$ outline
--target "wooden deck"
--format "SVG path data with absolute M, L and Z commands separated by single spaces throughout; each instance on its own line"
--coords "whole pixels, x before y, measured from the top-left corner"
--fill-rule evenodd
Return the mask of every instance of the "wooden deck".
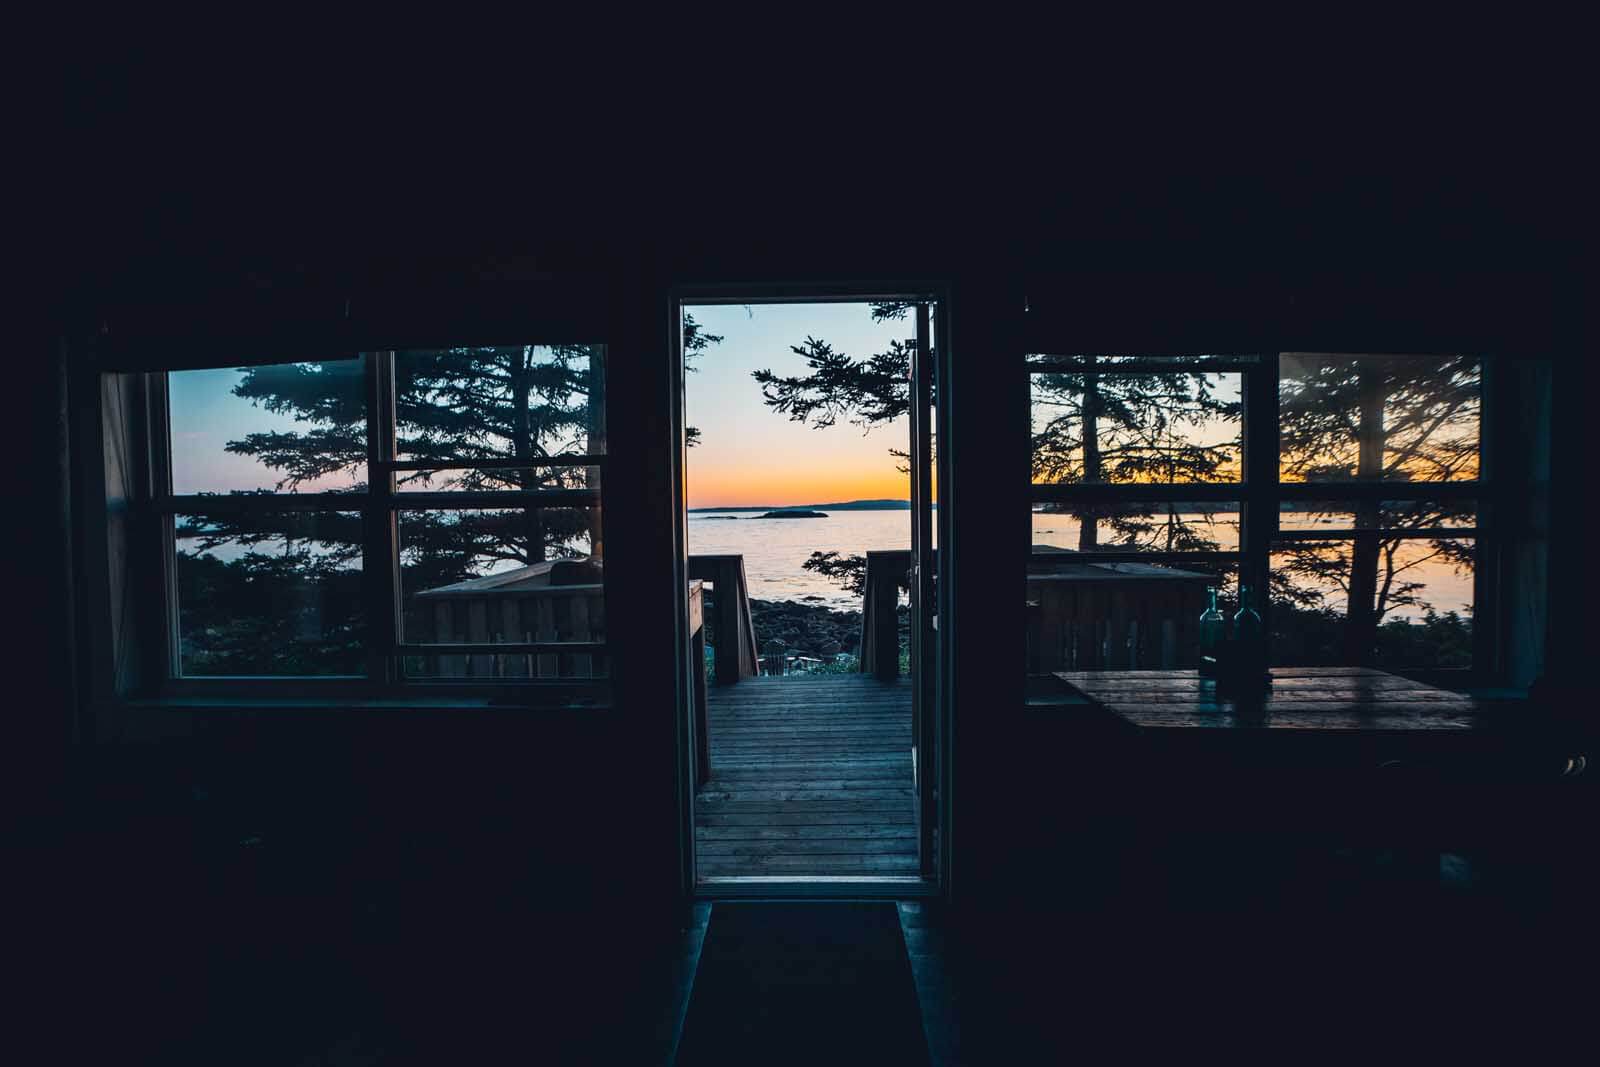
M 881 681 L 867 674 L 746 678 L 735 685 L 712 688 L 707 698 L 712 775 L 696 796 L 696 842 L 698 872 L 701 879 L 763 877 L 914 877 L 919 875 L 914 791 L 910 678 Z

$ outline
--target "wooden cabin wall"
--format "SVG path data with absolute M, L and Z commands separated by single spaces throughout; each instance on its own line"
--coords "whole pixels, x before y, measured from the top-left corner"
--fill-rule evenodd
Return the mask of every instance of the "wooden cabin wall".
M 1585 361 L 1561 326 L 1558 272 L 1453 271 L 1430 255 L 1403 269 L 1393 262 L 1383 272 L 1336 258 L 1315 270 L 1117 273 L 1092 270 L 1093 250 L 1063 251 L 1065 268 L 1023 283 L 1029 304 L 1053 318 L 1063 335 L 1110 347 L 1215 351 L 1257 345 L 1266 352 L 1304 345 L 1327 351 L 1483 351 L 1514 360 L 1505 387 L 1509 423 L 1500 439 L 1511 484 L 1497 503 L 1517 513 L 1501 609 L 1521 619 L 1496 638 L 1523 683 L 1542 673 L 1571 680 L 1576 658 L 1561 662 L 1561 645 L 1572 649 L 1585 629 L 1574 583 L 1551 582 L 1547 606 L 1540 568 L 1583 567 L 1572 529 L 1581 529 L 1586 493 L 1540 492 L 1543 433 L 1555 447 L 1552 484 L 1581 485 L 1582 389 L 1557 390 L 1549 423 L 1540 398 L 1550 364 L 1558 382 L 1582 378 Z M 1064 908 L 1124 891 L 1114 872 L 1123 859 L 1148 846 L 1164 805 L 1176 810 L 1205 800 L 1182 791 L 1193 786 L 1130 772 L 1139 766 L 1131 754 L 1069 712 L 1022 708 L 1014 692 L 1015 657 L 1003 635 L 1023 597 L 1023 565 L 1015 547 L 1028 539 L 996 516 L 1025 515 L 1025 442 L 1014 437 L 1027 422 L 1014 390 L 986 369 L 1020 361 L 1020 346 L 1000 357 L 994 348 L 1005 332 L 1007 297 L 995 298 L 990 323 L 967 326 L 972 289 L 955 292 L 952 471 L 941 485 L 941 509 L 955 513 L 955 582 L 958 614 L 952 713 L 955 718 L 952 845 L 956 867 L 951 886 L 957 908 L 991 922 L 1020 888 Z M 1543 786 L 1512 794 L 1529 822 L 1576 819 L 1547 829 L 1553 842 L 1594 814 L 1594 789 L 1579 789 L 1553 808 Z M 1187 269 L 1184 252 L 1155 248 L 1147 266 L 1167 261 Z M 1219 829 L 1250 826 L 1250 813 L 1219 812 Z M 1530 510 L 1549 503 L 1550 538 Z M 1551 658 L 1540 668 L 1541 629 L 1548 624 Z M 1552 864 L 1593 864 L 1559 852 L 1551 846 Z M 1567 715 L 1582 717 L 1572 699 L 1579 690 L 1565 688 Z M 969 358 L 985 368 L 965 377 Z M 1018 471 L 1013 481 L 993 475 L 1006 469 Z M 1296 824 L 1288 815 L 1279 828 L 1292 833 Z M 985 577 L 970 576 L 976 559 Z
M 8 546 L 12 564 L 7 571 L 12 624 L 7 627 L 13 735 L 10 784 L 15 793 L 4 823 L 19 842 L 34 842 L 44 834 L 65 803 L 71 753 L 85 736 L 79 714 L 80 650 L 73 638 L 80 611 L 75 596 L 75 520 L 69 471 L 73 452 L 69 414 L 70 349 L 60 329 L 47 329 L 19 337 L 20 354 L 6 365 L 14 377 L 8 384 L 14 395 L 28 397 L 30 405 L 9 422 L 13 454 L 33 460 L 14 465 L 11 484 L 30 510 L 28 521 L 14 523 Z M 59 317 L 64 307 L 51 307 Z
M 30 724 L 42 749 L 61 754 L 65 825 L 84 831 L 69 848 L 75 886 L 126 880 L 122 894 L 75 893 L 88 930 L 128 950 L 100 981 L 103 992 L 151 978 L 138 964 L 153 959 L 161 988 L 205 1004 L 207 938 L 260 920 L 307 950 L 325 940 L 349 957 L 383 950 L 388 933 L 487 945 L 570 966 L 567 982 L 616 982 L 643 942 L 669 926 L 685 874 L 679 821 L 686 780 L 673 701 L 688 685 L 673 560 L 682 550 L 682 501 L 668 461 L 681 436 L 665 398 L 680 386 L 668 362 L 672 284 L 930 277 L 950 284 L 951 359 L 939 432 L 943 620 L 953 651 L 939 682 L 950 720 L 948 892 L 958 911 L 988 922 L 1021 892 L 1044 900 L 1093 880 L 1090 858 L 1122 846 L 1118 807 L 1130 785 L 1106 772 L 1107 741 L 1023 702 L 1028 410 L 1020 379 L 1019 317 L 1033 278 L 1059 285 L 1061 320 L 1089 344 L 1281 344 L 1315 350 L 1403 349 L 1407 343 L 1555 353 L 1553 480 L 1582 485 L 1587 474 L 1570 450 L 1587 418 L 1572 380 L 1586 373 L 1573 331 L 1552 333 L 1549 288 L 1539 276 L 1485 275 L 1442 286 L 1419 278 L 1458 267 L 1442 252 L 1380 277 L 1356 252 L 1314 262 L 1306 251 L 1286 259 L 1155 242 L 1116 246 L 1102 226 L 1040 232 L 973 225 L 941 232 L 934 211 L 918 216 L 918 237 L 886 252 L 883 232 L 776 240 L 580 243 L 553 256 L 504 257 L 523 268 L 486 273 L 465 256 L 381 269 L 349 256 L 253 273 L 276 281 L 230 303 L 208 299 L 204 265 L 169 262 L 163 285 L 110 262 L 86 286 L 112 312 L 131 310 L 173 331 L 198 307 L 208 322 L 241 325 L 282 306 L 290 323 L 342 317 L 347 288 L 375 315 L 387 308 L 446 339 L 451 324 L 503 312 L 524 280 L 571 276 L 610 322 L 611 455 L 605 482 L 610 637 L 616 647 L 615 708 L 605 712 L 398 713 L 369 711 L 194 713 L 126 704 L 113 709 L 123 722 L 67 744 L 84 706 L 70 685 L 55 686 Z M 71 553 L 89 527 L 70 511 L 64 468 L 45 464 L 36 489 L 53 506 L 31 545 L 43 559 L 42 624 L 31 653 L 57 679 L 79 676 L 82 634 L 97 632 L 73 615 Z M 1584 606 L 1576 581 L 1551 586 L 1548 669 L 1570 671 L 1581 658 Z M 1580 498 L 1554 496 L 1549 571 L 1583 570 Z M 432 317 L 417 309 L 419 295 L 461 271 L 492 280 L 493 297 L 461 297 Z M 223 854 L 256 912 L 222 915 L 205 879 L 213 857 Z M 53 404 L 78 350 L 47 344 L 32 382 Z M 193 736 L 141 744 L 126 739 L 160 737 L 175 718 L 194 725 Z M 130 1007 L 111 1023 L 156 1025 Z M 214 271 L 242 279 L 243 255 Z M 68 452 L 52 421 L 53 449 Z
M 611 373 L 629 385 L 614 392 L 609 448 L 620 460 L 606 484 L 610 565 L 618 584 L 608 634 L 632 671 L 617 680 L 614 707 L 598 711 L 187 710 L 141 701 L 141 633 L 122 611 L 140 571 L 106 574 L 128 558 L 121 520 L 130 485 L 122 446 L 132 420 L 113 417 L 85 429 L 77 455 L 56 441 L 60 457 L 104 464 L 108 495 L 100 524 L 52 510 L 31 552 L 58 563 L 44 589 L 26 594 L 41 649 L 29 654 L 51 677 L 50 715 L 29 721 L 80 734 L 50 740 L 60 773 L 57 852 L 49 862 L 72 888 L 60 901 L 76 918 L 85 947 L 106 961 L 82 995 L 105 1005 L 102 1020 L 135 1050 L 157 1049 L 174 1022 L 166 998 L 202 1018 L 225 997 L 220 958 L 259 959 L 263 974 L 298 959 L 328 978 L 405 973 L 407 951 L 459 968 L 507 967 L 524 976 L 513 988 L 532 1026 L 551 1024 L 540 1004 L 574 1011 L 572 990 L 592 989 L 592 1005 L 626 1003 L 641 970 L 618 962 L 671 934 L 681 896 L 672 687 L 684 678 L 673 652 L 670 576 L 676 516 L 667 474 L 670 422 L 658 399 L 667 392 L 665 288 L 644 267 L 582 286 L 587 299 L 605 305 Z M 181 335 L 192 311 L 202 332 L 240 328 L 277 307 L 269 296 L 231 305 L 255 310 L 232 323 L 211 301 L 202 272 L 173 268 L 158 299 L 146 295 L 149 277 L 105 289 L 101 306 L 131 353 L 142 338 Z M 136 372 L 101 372 L 93 345 L 67 338 L 50 372 L 71 370 L 108 413 L 137 408 Z M 79 544 L 108 585 L 74 618 L 66 548 Z M 369 300 L 415 305 L 430 286 L 368 280 Z M 273 333 L 279 346 L 327 333 L 327 315 L 308 327 Z M 275 279 L 291 312 L 308 305 L 292 274 Z M 70 481 L 51 464 L 39 498 L 56 502 Z M 41 394 L 65 406 L 65 386 L 45 374 Z M 69 682 L 92 675 L 105 683 L 78 694 Z M 487 301 L 506 315 L 506 293 Z

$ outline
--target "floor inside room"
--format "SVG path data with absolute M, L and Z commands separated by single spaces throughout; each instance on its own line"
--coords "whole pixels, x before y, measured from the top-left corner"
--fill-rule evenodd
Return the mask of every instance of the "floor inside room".
M 1094 904 L 1066 893 L 1033 892 L 955 919 L 935 901 L 846 900 L 704 900 L 685 912 L 672 944 L 636 945 L 607 927 L 606 910 L 537 912 L 519 918 L 419 913 L 388 943 L 330 957 L 321 949 L 212 964 L 202 1014 L 187 1020 L 177 1006 L 159 1024 L 177 1037 L 164 1061 L 342 1067 L 450 1062 L 656 1063 L 698 1067 L 722 1063 L 949 1064 L 1053 1062 L 1090 1049 L 1113 1047 L 1130 1060 L 1217 1048 L 1293 1059 L 1313 1047 L 1374 1055 L 1406 1048 L 1444 1050 L 1516 1029 L 1525 1042 L 1564 1041 L 1583 989 L 1584 936 L 1551 918 L 1577 914 L 1572 901 L 1553 908 L 1515 871 L 1508 883 L 1464 871 L 1462 857 L 1441 857 L 1432 879 L 1421 864 L 1340 853 L 1309 864 L 1274 888 L 1260 886 L 1269 866 L 1195 862 L 1185 878 L 1211 892 L 1188 893 L 1183 882 Z

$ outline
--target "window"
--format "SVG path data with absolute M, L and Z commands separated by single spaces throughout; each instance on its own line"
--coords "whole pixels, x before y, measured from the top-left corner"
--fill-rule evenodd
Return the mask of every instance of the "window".
M 605 459 L 605 347 L 600 345 L 513 345 L 373 352 L 355 358 L 230 369 L 172 371 L 151 378 L 166 397 L 153 431 L 156 501 L 165 529 L 170 678 L 181 686 L 249 677 L 253 684 L 314 681 L 386 690 L 505 687 L 559 701 L 602 701 L 610 668 L 607 654 L 601 488 Z
M 1230 356 L 1031 355 L 1028 360 L 1031 425 L 1031 539 L 1027 587 L 1029 674 L 1042 676 L 1056 670 L 1191 667 L 1197 658 L 1197 622 L 1214 587 L 1230 602 L 1236 595 L 1244 505 L 1244 390 L 1250 359 Z
M 301 512 L 254 510 L 232 513 L 183 514 L 175 517 L 175 568 L 177 600 L 177 673 L 183 676 L 358 676 L 366 672 L 367 614 L 362 593 L 362 516 L 352 511 Z
M 1473 356 L 1284 353 L 1279 359 L 1278 399 L 1280 503 L 1272 554 L 1272 649 L 1279 662 L 1295 664 L 1358 663 L 1400 668 L 1471 667 L 1479 560 L 1478 499 L 1486 494 L 1480 483 L 1482 360 Z
M 1241 580 L 1270 628 L 1270 653 L 1278 664 L 1368 664 L 1399 668 L 1472 667 L 1484 550 L 1478 502 L 1489 495 L 1480 477 L 1482 360 L 1477 357 L 1306 353 L 1109 355 L 1029 353 L 1026 362 L 1031 418 L 1028 670 L 1193 667 L 1197 653 L 1193 624 L 1215 590 L 1225 617 L 1236 611 Z

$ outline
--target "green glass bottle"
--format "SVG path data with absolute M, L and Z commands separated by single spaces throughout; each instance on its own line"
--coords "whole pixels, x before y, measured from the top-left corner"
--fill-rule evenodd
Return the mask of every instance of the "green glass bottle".
M 1239 588 L 1239 608 L 1234 617 L 1233 637 L 1235 654 L 1233 658 L 1236 676 L 1254 682 L 1264 677 L 1266 668 L 1265 643 L 1263 623 L 1260 615 L 1250 605 L 1250 587 L 1242 583 Z
M 1216 586 L 1209 588 L 1209 605 L 1199 618 L 1199 671 L 1202 676 L 1216 677 L 1218 660 L 1224 637 L 1224 617 L 1218 607 Z

